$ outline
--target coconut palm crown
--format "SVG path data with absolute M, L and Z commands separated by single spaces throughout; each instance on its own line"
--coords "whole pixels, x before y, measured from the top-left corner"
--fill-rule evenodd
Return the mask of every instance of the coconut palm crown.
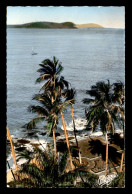
M 97 82 L 95 86 L 94 84 L 91 88 L 91 90 L 87 90 L 85 94 L 89 94 L 92 98 L 84 98 L 83 101 L 84 104 L 88 104 L 89 106 L 85 111 L 88 122 L 88 127 L 90 127 L 91 125 L 93 132 L 99 124 L 103 133 L 109 130 L 113 132 L 114 132 L 115 128 L 115 123 L 119 124 L 119 114 L 125 115 L 124 114 L 124 109 L 121 105 L 121 101 L 123 103 L 124 98 L 123 97 L 123 89 L 124 91 L 123 84 L 120 82 L 119 84 L 118 82 L 111 85 L 109 79 L 107 83 L 103 82 Z
M 63 76 L 60 76 L 60 75 L 63 70 L 63 66 L 62 68 L 61 62 L 58 62 L 60 61 L 55 58 L 57 57 L 53 57 L 53 60 L 47 59 L 43 60 L 41 64 L 38 64 L 42 67 L 37 70 L 40 74 L 39 78 L 36 79 L 36 83 L 39 83 L 44 81 L 44 83 L 41 88 L 40 91 L 42 90 L 46 91 L 47 90 L 51 92 L 52 92 L 53 99 L 51 100 L 55 100 L 58 93 L 59 92 L 60 94 L 62 90 L 66 87 L 68 90 L 69 84 L 66 80 L 65 80 Z
M 32 105 L 28 107 L 28 111 L 33 113 L 37 113 L 39 115 L 33 119 L 26 125 L 27 129 L 31 129 L 35 127 L 38 122 L 46 120 L 48 124 L 51 124 L 51 120 L 52 121 L 52 125 L 54 125 L 56 119 L 56 124 L 58 123 L 58 119 L 57 114 L 58 114 L 57 103 L 59 102 L 59 98 L 58 100 L 57 98 L 55 102 L 52 102 L 50 94 L 47 91 L 46 93 L 36 94 L 34 95 L 32 99 L 35 100 L 41 104 L 39 105 Z M 50 128 L 50 133 L 51 131 L 51 126 Z

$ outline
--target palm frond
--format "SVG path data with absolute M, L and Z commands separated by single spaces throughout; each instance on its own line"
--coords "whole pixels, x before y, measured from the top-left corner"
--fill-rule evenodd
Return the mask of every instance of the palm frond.
M 38 78 L 37 78 L 35 83 L 39 83 L 50 78 L 52 76 L 49 74 L 45 74 L 43 75 Z
M 31 155 L 32 152 L 28 150 L 23 151 L 25 152 L 21 152 L 19 151 L 17 155 L 17 161 L 19 161 L 21 159 L 27 159 L 28 161 L 28 162 L 32 159 L 33 159 Z
M 68 90 L 70 83 L 69 82 L 65 80 L 63 76 L 60 77 L 60 82 L 63 83 L 63 84 Z
M 45 117 L 37 117 L 33 119 L 28 123 L 23 126 L 28 129 L 32 129 L 35 128 L 36 124 L 39 122 L 41 122 L 45 120 Z
M 63 67 L 62 67 L 61 63 L 59 63 L 56 69 L 56 75 L 58 75 L 63 71 Z
M 40 106 L 34 106 L 32 105 L 28 107 L 28 111 L 33 113 L 37 113 L 39 116 L 43 116 L 44 117 L 48 116 L 48 113 L 46 109 Z
M 91 97 L 95 97 L 96 99 L 100 99 L 100 92 L 99 94 L 98 90 L 92 89 L 91 90 L 87 90 L 86 93 L 87 95 L 88 93 Z

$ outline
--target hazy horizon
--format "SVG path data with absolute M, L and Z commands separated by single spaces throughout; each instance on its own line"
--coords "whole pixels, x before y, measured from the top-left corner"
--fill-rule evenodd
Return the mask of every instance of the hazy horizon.
M 73 6 L 69 7 L 63 6 L 50 6 L 44 7 L 36 6 L 25 6 L 27 7 L 17 6 L 13 7 L 8 5 L 7 10 L 7 25 L 16 25 L 29 23 L 34 22 L 53 22 L 57 23 L 70 22 L 81 25 L 84 24 L 89 24 L 91 23 L 100 25 L 104 27 L 105 28 L 125 28 L 125 10 L 124 6 L 106 6 L 108 7 L 102 6 Z

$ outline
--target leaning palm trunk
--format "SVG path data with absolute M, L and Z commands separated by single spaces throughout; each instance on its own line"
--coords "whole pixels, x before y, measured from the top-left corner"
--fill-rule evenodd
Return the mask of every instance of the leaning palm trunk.
M 124 152 L 122 152 L 121 161 L 120 173 L 121 172 L 122 172 L 123 161 L 124 157 Z
M 62 111 L 61 113 L 61 117 L 64 130 L 66 141 L 69 154 L 69 156 L 71 168 L 73 170 L 72 156 L 71 155 L 70 148 L 69 144 L 68 135 L 66 128 L 64 117 Z
M 7 128 L 7 135 L 11 145 L 11 149 L 14 162 L 16 169 L 18 169 L 17 163 L 16 160 L 14 148 L 13 144 L 9 130 L 8 125 Z
M 75 129 L 75 124 L 74 117 L 74 113 L 72 103 L 71 105 L 71 111 L 73 124 L 74 133 L 76 144 L 78 149 L 79 157 L 80 165 L 82 163 L 80 151 L 77 139 Z
M 108 140 L 107 131 L 106 134 L 106 171 L 105 175 L 107 176 L 108 164 Z

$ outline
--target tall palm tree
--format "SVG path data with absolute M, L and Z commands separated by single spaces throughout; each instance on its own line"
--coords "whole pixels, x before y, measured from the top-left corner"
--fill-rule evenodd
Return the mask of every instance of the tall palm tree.
M 81 164 L 81 157 L 78 143 L 76 135 L 76 129 L 75 124 L 74 113 L 73 104 L 75 104 L 75 97 L 76 93 L 75 89 L 71 89 L 73 88 L 64 90 L 64 93 L 63 91 L 62 95 L 65 99 L 65 101 L 66 101 L 70 104 L 71 108 L 71 113 L 72 117 L 73 127 L 74 131 L 73 129 L 74 133 L 75 139 L 79 154 L 79 159 Z
M 88 127 L 92 126 L 91 127 L 93 132 L 97 127 L 99 124 L 101 129 L 106 135 L 106 174 L 107 176 L 107 171 L 108 165 L 107 167 L 108 157 L 108 139 L 107 132 L 109 131 L 114 133 L 115 127 L 115 123 L 119 124 L 118 121 L 118 114 L 124 111 L 123 110 L 123 109 L 118 102 L 119 102 L 119 96 L 116 97 L 116 93 L 114 89 L 112 88 L 117 84 L 111 85 L 109 81 L 109 79 L 107 83 L 101 82 L 97 82 L 96 85 L 91 86 L 91 90 L 87 90 L 86 93 L 90 95 L 93 98 L 87 98 L 83 99 L 83 103 L 90 105 L 88 109 L 88 111 L 86 111 L 86 117 L 88 121 Z
M 54 60 L 46 59 L 43 62 L 42 60 L 42 64 L 38 64 L 42 67 L 39 70 L 38 68 L 38 72 L 40 72 L 40 76 L 36 81 L 36 83 L 40 83 L 40 82 L 44 81 L 44 83 L 40 90 L 41 91 L 43 90 L 46 94 L 50 95 L 50 112 L 48 109 L 48 113 L 45 109 L 47 107 L 33 106 L 29 107 L 29 111 L 38 113 L 38 117 L 33 119 L 32 121 L 28 123 L 27 128 L 34 127 L 35 125 L 38 121 L 43 121 L 47 117 L 48 127 L 50 127 L 50 131 L 53 130 L 54 141 L 55 149 L 56 154 L 57 152 L 55 136 L 55 128 L 57 127 L 58 121 L 58 115 L 61 114 L 62 122 L 63 125 L 65 129 L 65 134 L 67 145 L 67 146 L 69 153 L 70 163 L 73 170 L 73 167 L 72 160 L 71 156 L 68 138 L 68 133 L 66 132 L 66 128 L 64 118 L 62 111 L 66 105 L 68 103 L 62 103 L 61 100 L 62 92 L 66 87 L 68 90 L 69 84 L 66 80 L 65 80 L 63 76 L 60 76 L 61 71 L 62 73 L 63 68 L 60 61 L 55 58 L 54 56 L 53 59 Z M 43 106 L 45 106 L 45 101 L 42 97 L 36 100 L 38 100 L 43 103 Z M 58 103 L 60 103 L 59 105 L 58 107 Z
M 46 105 L 48 107 L 45 107 L 48 111 L 47 113 L 42 107 L 36 106 L 38 107 L 33 106 L 28 110 L 32 111 L 36 111 L 39 114 L 39 117 L 33 119 L 27 126 L 29 128 L 34 127 L 33 123 L 34 124 L 39 121 L 43 121 L 45 118 L 46 116 L 48 124 L 49 125 L 47 125 L 51 133 L 52 130 L 53 132 L 54 141 L 55 153 L 55 157 L 57 157 L 57 151 L 55 134 L 55 130 L 57 127 L 58 121 L 57 114 L 55 108 L 57 102 L 58 104 L 58 99 L 59 99 L 61 95 L 61 91 L 66 87 L 67 88 L 69 87 L 69 83 L 65 80 L 63 76 L 60 76 L 61 71 L 62 73 L 63 68 L 60 61 L 53 57 L 53 60 L 47 59 L 43 60 L 42 63 L 43 64 L 38 64 L 42 67 L 37 70 L 40 74 L 39 78 L 37 78 L 36 83 L 44 82 L 43 86 L 41 87 L 40 91 L 44 90 L 44 97 L 42 94 L 36 95 L 33 99 L 40 101 L 44 107 Z M 48 104 L 44 104 L 47 103 L 46 98 L 48 98 Z M 42 109 L 42 114 L 40 114 L 39 113 Z M 45 95 L 46 93 L 46 97 Z M 47 95 L 48 93 L 48 97 Z M 50 103 L 50 107 L 49 105 Z
M 58 101 L 58 99 L 56 99 L 53 103 L 50 95 L 47 91 L 46 93 L 43 93 L 34 95 L 33 100 L 37 100 L 41 105 L 42 106 L 36 105 L 38 106 L 34 106 L 32 105 L 28 107 L 28 111 L 33 113 L 37 113 L 39 115 L 33 119 L 28 123 L 25 125 L 27 129 L 33 129 L 36 125 L 38 122 L 46 120 L 47 122 L 47 127 L 49 131 L 49 133 L 50 135 L 52 131 L 53 133 L 54 140 L 55 158 L 57 158 L 57 149 L 56 145 L 55 130 L 57 128 L 58 120 L 58 113 L 56 108 Z
M 61 62 L 58 62 L 60 61 L 55 58 L 57 57 L 53 57 L 53 60 L 46 59 L 40 64 L 41 68 L 37 71 L 40 72 L 40 76 L 36 81 L 36 83 L 41 82 L 45 80 L 47 80 L 41 88 L 41 90 L 47 91 L 50 92 L 50 93 L 52 97 L 52 102 L 53 104 L 56 100 L 57 97 L 61 102 L 62 91 L 66 88 L 67 90 L 69 87 L 69 83 L 65 80 L 63 76 L 60 77 L 60 73 L 62 72 L 63 68 L 61 64 Z M 63 126 L 65 130 L 64 129 L 67 145 L 67 149 L 68 147 L 70 162 L 72 170 L 73 168 L 72 159 L 69 145 L 68 134 L 66 128 L 64 117 L 62 112 L 62 108 L 63 110 L 67 103 L 61 103 L 60 101 L 61 106 L 57 106 L 59 107 L 59 109 L 55 108 L 60 111 L 62 122 Z

